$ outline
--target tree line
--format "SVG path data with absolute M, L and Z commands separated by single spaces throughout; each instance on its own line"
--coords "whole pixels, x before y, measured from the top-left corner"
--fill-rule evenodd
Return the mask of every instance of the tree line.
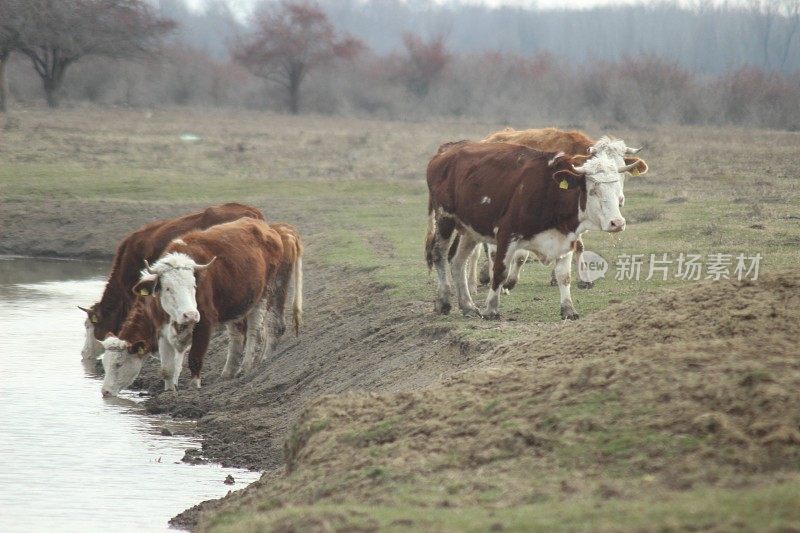
M 35 72 L 49 104 L 57 106 L 59 97 L 118 105 L 192 104 L 257 107 L 280 111 L 367 115 L 389 118 L 468 117 L 499 121 L 518 119 L 580 123 L 590 120 L 632 123 L 643 121 L 695 124 L 745 124 L 792 129 L 800 128 L 800 78 L 797 73 L 797 21 L 799 0 L 763 0 L 742 4 L 697 3 L 693 9 L 681 9 L 671 3 L 565 12 L 392 0 L 340 0 L 320 6 L 307 0 L 265 2 L 242 24 L 224 0 L 213 1 L 205 12 L 190 11 L 181 0 L 161 0 L 157 6 L 142 0 L 0 0 L 0 72 L 10 63 L 9 86 L 16 101 L 31 102 Z M 685 25 L 685 31 L 668 43 L 657 26 Z M 725 37 L 744 26 L 751 28 L 734 47 Z M 481 26 L 467 43 L 459 36 Z M 578 30 L 594 18 L 594 32 Z M 544 46 L 552 37 L 560 46 Z M 618 41 L 627 41 L 627 48 L 617 47 Z

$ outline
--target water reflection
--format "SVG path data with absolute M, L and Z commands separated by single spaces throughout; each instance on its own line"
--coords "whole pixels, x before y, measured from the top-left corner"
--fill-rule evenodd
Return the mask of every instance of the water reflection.
M 161 426 L 174 424 L 172 420 L 141 416 L 136 393 L 111 401 L 101 399 L 93 368 L 84 369 L 80 362 L 84 315 L 75 305 L 88 305 L 99 297 L 107 268 L 104 264 L 0 258 L 0 406 L 0 531 L 153 531 L 167 529 L 168 518 L 202 500 L 221 496 L 258 478 L 256 473 L 225 469 L 216 465 L 192 466 L 180 462 L 186 447 L 200 447 L 196 438 L 162 436 Z M 232 487 L 221 483 L 230 472 L 238 483 Z

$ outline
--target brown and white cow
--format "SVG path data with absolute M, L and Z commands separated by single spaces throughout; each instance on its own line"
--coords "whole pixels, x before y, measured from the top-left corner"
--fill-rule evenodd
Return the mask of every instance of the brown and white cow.
M 509 128 L 490 134 L 481 142 L 490 143 L 504 142 L 523 145 L 538 150 L 550 152 L 563 152 L 568 155 L 584 155 L 590 158 L 605 154 L 612 158 L 620 167 L 637 163 L 628 173 L 638 176 L 647 172 L 648 166 L 642 159 L 631 157 L 642 149 L 628 147 L 623 140 L 604 135 L 596 142 L 579 130 L 568 131 L 552 128 L 517 130 Z M 521 267 L 527 260 L 528 252 L 519 252 L 515 258 L 504 286 L 510 290 L 516 285 Z M 477 265 L 482 249 L 478 248 L 470 260 L 471 286 L 477 285 Z M 576 241 L 575 262 L 579 269 L 586 268 L 581 258 L 583 250 L 583 243 L 580 238 Z M 578 288 L 590 288 L 594 284 L 578 279 Z M 623 193 L 620 199 L 621 205 L 625 205 L 624 186 L 625 176 L 623 175 L 620 181 Z M 553 270 L 551 285 L 557 285 L 557 281 Z M 491 261 L 493 250 L 487 255 Z M 487 273 L 487 278 L 491 279 L 491 274 Z
M 567 156 L 563 153 L 542 152 L 520 145 L 505 143 L 483 143 L 461 142 L 439 152 L 429 163 L 427 173 L 429 193 L 429 227 L 426 245 L 426 256 L 429 267 L 437 267 L 438 291 L 435 308 L 439 313 L 449 313 L 450 288 L 446 273 L 447 253 L 454 233 L 458 232 L 460 240 L 451 264 L 459 305 L 464 314 L 494 318 L 498 316 L 499 294 L 516 251 L 522 249 L 533 251 L 544 264 L 554 263 L 561 296 L 561 316 L 570 319 L 577 318 L 570 294 L 571 259 L 578 237 L 587 230 L 596 229 L 608 232 L 624 231 L 625 221 L 620 212 L 621 174 L 634 167 L 620 166 L 605 153 L 590 159 Z M 493 268 L 493 277 L 484 311 L 478 311 L 469 293 L 465 264 L 479 242 L 487 242 L 497 246 Z
M 85 322 L 86 336 L 82 354 L 83 359 L 91 359 L 103 353 L 100 342 L 110 333 L 114 334 L 118 333 L 129 311 L 133 305 L 135 296 L 131 289 L 139 280 L 140 271 L 146 261 L 154 262 L 172 240 L 189 231 L 205 229 L 217 224 L 228 222 L 244 217 L 264 219 L 263 214 L 254 207 L 237 203 L 226 203 L 178 218 L 156 221 L 143 226 L 126 236 L 118 245 L 105 288 L 100 300 L 89 308 L 79 307 L 88 314 Z
M 123 326 L 120 338 L 111 337 L 103 341 L 106 352 L 102 358 L 106 373 L 102 390 L 104 396 L 114 395 L 132 383 L 141 368 L 143 360 L 153 349 L 153 331 L 157 332 L 157 343 L 166 389 L 175 389 L 186 351 L 193 384 L 199 388 L 202 365 L 213 327 L 219 323 L 237 325 L 247 322 L 242 369 L 249 370 L 267 346 L 268 331 L 264 326 L 269 307 L 270 287 L 285 261 L 282 236 L 262 220 L 243 218 L 235 221 L 188 233 L 170 243 L 160 258 L 151 266 L 147 266 L 133 290 L 144 298 L 136 302 L 146 310 L 131 313 L 131 319 Z M 301 302 L 298 296 L 302 282 L 295 284 L 296 306 Z M 228 353 L 229 360 L 239 348 L 232 343 Z M 300 263 L 295 261 L 295 276 L 299 279 L 298 270 Z M 297 308 L 294 315 L 298 321 L 301 309 Z M 128 324 L 138 318 L 139 322 Z

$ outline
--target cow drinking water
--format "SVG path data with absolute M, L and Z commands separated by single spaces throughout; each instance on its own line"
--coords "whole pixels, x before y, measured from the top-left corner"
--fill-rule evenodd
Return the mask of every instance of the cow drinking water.
M 135 297 L 131 289 L 139 280 L 139 273 L 145 261 L 154 262 L 172 240 L 189 231 L 209 228 L 214 225 L 231 221 L 244 217 L 264 219 L 262 213 L 254 207 L 237 203 L 227 203 L 210 207 L 202 211 L 177 218 L 152 222 L 134 231 L 124 238 L 118 245 L 106 285 L 100 300 L 89 308 L 80 307 L 87 315 L 85 322 L 86 336 L 82 355 L 83 359 L 91 359 L 103 352 L 100 343 L 110 333 L 117 334 L 134 302 Z
M 213 327 L 219 323 L 227 325 L 247 323 L 242 368 L 247 369 L 263 356 L 262 351 L 267 348 L 269 331 L 263 326 L 270 307 L 270 288 L 285 262 L 282 236 L 262 220 L 244 218 L 236 221 L 218 225 L 202 231 L 193 231 L 170 243 L 162 255 L 152 266 L 148 265 L 133 290 L 142 297 L 135 306 L 145 308 L 131 313 L 130 324 L 124 324 L 119 338 L 112 337 L 102 341 L 107 351 L 102 361 L 106 372 L 102 390 L 104 396 L 114 395 L 132 383 L 141 368 L 144 358 L 153 351 L 155 341 L 161 360 L 165 389 L 175 389 L 184 356 L 187 352 L 192 383 L 199 388 L 202 365 Z M 239 347 L 230 344 L 228 358 L 235 357 Z M 299 291 L 303 284 L 295 282 L 295 300 L 300 303 Z M 294 317 L 299 321 L 300 311 L 297 303 Z

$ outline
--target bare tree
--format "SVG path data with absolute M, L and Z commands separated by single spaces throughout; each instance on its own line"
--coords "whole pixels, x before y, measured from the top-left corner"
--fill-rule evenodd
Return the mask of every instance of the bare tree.
M 439 35 L 427 42 L 423 41 L 420 37 L 410 33 L 404 33 L 403 40 L 408 56 L 403 71 L 406 84 L 410 91 L 420 97 L 427 95 L 431 86 L 442 74 L 452 58 L 446 49 L 443 36 Z
M 29 58 L 42 81 L 48 105 L 53 108 L 59 105 L 58 93 L 68 67 L 83 57 L 95 55 L 116 58 L 125 58 L 141 56 L 155 51 L 163 36 L 173 28 L 174 24 L 170 21 L 156 16 L 145 0 L 11 0 L 20 25 L 18 50 Z
M 310 70 L 338 59 L 350 59 L 364 50 L 361 42 L 346 35 L 338 35 L 325 14 L 316 4 L 303 1 L 299 2 L 285 0 L 272 9 L 263 10 L 256 14 L 253 23 L 256 31 L 234 46 L 233 57 L 257 76 L 274 82 L 286 91 L 288 106 L 292 114 L 298 114 L 300 105 L 300 87 Z
M 0 112 L 5 112 L 7 105 L 7 94 L 5 74 L 7 64 L 12 52 L 19 49 L 20 43 L 20 33 L 23 27 L 23 22 L 20 18 L 20 14 L 18 10 L 14 9 L 19 2 L 16 0 L 0 0 Z

